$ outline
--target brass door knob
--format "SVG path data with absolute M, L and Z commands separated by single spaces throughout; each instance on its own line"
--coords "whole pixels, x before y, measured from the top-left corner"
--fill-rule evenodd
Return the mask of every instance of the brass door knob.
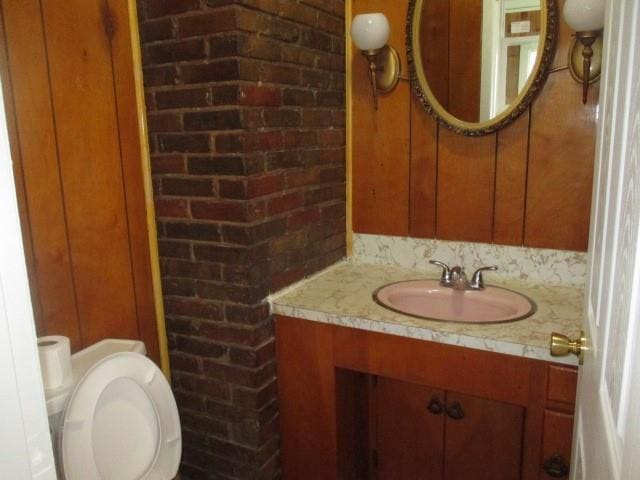
M 584 352 L 586 349 L 586 339 L 582 331 L 579 339 L 573 341 L 567 336 L 555 332 L 551 334 L 550 343 L 550 352 L 551 356 L 565 356 L 571 354 L 575 354 L 579 359 L 579 364 L 583 363 Z

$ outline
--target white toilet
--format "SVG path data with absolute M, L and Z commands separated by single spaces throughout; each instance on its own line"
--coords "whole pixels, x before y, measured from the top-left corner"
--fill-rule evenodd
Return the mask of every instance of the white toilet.
M 59 480 L 171 480 L 177 475 L 181 454 L 181 434 L 179 417 L 174 397 L 166 378 L 158 367 L 145 356 L 146 350 L 141 341 L 106 339 L 71 355 L 72 380 L 57 388 L 45 390 L 46 400 Z

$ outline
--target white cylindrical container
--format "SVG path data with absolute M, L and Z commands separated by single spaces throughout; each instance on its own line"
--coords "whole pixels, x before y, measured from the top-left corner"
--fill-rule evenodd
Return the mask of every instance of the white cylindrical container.
M 38 348 L 42 377 L 45 390 L 54 390 L 69 385 L 73 380 L 71 362 L 70 342 L 68 337 L 63 336 L 53 335 L 53 336 L 38 337 Z

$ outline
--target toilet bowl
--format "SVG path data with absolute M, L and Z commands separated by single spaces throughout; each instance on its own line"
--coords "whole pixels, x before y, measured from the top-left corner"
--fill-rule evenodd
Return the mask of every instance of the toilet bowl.
M 50 390 L 45 389 L 47 408 L 59 480 L 172 480 L 177 474 L 181 453 L 181 434 L 179 417 L 174 397 L 169 385 L 161 370 L 145 356 L 146 350 L 141 341 L 106 339 L 71 355 L 72 379 L 66 385 Z

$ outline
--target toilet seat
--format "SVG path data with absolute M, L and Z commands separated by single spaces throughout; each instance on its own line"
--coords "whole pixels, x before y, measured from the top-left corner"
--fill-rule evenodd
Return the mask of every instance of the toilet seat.
M 177 474 L 181 453 L 181 439 L 180 424 L 176 403 L 167 380 L 155 364 L 145 356 L 131 352 L 119 352 L 106 357 L 91 367 L 77 384 L 66 408 L 59 440 L 62 466 L 66 480 L 171 480 Z

